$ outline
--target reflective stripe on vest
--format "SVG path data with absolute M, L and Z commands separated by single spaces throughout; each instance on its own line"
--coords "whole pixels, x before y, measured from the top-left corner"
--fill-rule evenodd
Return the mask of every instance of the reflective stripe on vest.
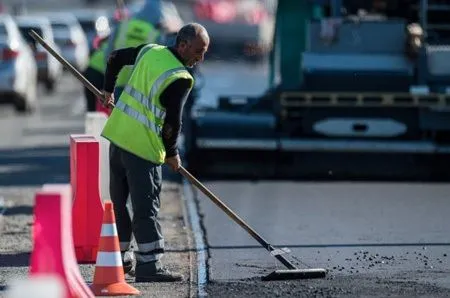
M 156 95 L 158 91 L 164 83 L 166 79 L 172 75 L 177 73 L 186 71 L 184 67 L 172 69 L 165 72 L 156 79 L 153 84 L 148 97 L 147 97 L 140 92 L 129 85 L 126 85 L 124 91 L 143 105 L 147 107 L 147 109 L 151 111 L 157 117 L 163 119 L 165 118 L 165 112 L 159 109 L 156 105 L 152 104 L 152 98 Z
M 135 99 L 149 110 L 157 117 L 163 119 L 165 118 L 165 111 L 163 111 L 151 102 L 151 97 L 149 98 L 145 97 L 141 92 L 135 89 L 131 86 L 127 85 L 124 90 L 124 92 L 128 93 L 129 95 Z
M 119 100 L 115 106 L 115 107 L 124 112 L 124 113 L 138 121 L 154 132 L 158 135 L 162 134 L 161 133 L 161 130 L 155 123 L 151 121 L 144 115 L 135 110 L 134 108 L 129 105 L 126 104 Z

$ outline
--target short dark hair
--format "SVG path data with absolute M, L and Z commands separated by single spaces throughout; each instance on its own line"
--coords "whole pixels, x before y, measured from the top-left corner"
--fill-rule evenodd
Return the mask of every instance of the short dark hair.
M 207 34 L 206 29 L 201 25 L 197 23 L 189 23 L 182 27 L 178 32 L 176 39 L 176 46 L 177 46 L 182 42 L 190 42 L 196 38 L 199 34 L 206 34 L 207 37 Z

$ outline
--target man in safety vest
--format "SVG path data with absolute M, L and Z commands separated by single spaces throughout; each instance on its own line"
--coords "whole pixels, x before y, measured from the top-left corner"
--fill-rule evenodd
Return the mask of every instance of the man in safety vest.
M 117 49 L 132 47 L 136 47 L 142 44 L 160 42 L 163 37 L 161 33 L 162 19 L 162 15 L 161 0 L 145 0 L 143 7 L 134 15 L 127 20 L 120 23 L 113 32 L 109 40 L 105 60 L 111 53 L 111 52 Z M 115 87 L 115 93 L 117 99 L 119 97 L 130 77 L 132 66 L 130 65 L 125 65 L 119 73 Z
M 161 164 L 166 163 L 173 171 L 178 171 L 181 164 L 177 146 L 177 141 L 181 128 L 183 106 L 194 84 L 194 79 L 187 69 L 202 61 L 209 45 L 209 37 L 205 28 L 196 22 L 184 26 L 179 30 L 175 45 L 171 47 L 154 44 L 147 44 L 113 51 L 108 60 L 104 88 L 105 102 L 114 102 L 113 90 L 117 75 L 124 65 L 133 65 L 131 76 L 119 98 L 102 132 L 102 136 L 110 141 L 110 193 L 114 208 L 122 256 L 130 249 L 131 238 L 133 233 L 137 243 L 135 276 L 136 282 L 163 281 L 178 281 L 184 279 L 181 275 L 169 272 L 162 265 L 160 260 L 164 252 L 164 240 L 157 217 L 160 205 L 160 194 L 162 183 L 162 176 Z M 134 219 L 131 221 L 126 205 L 128 194 L 131 198 Z M 131 270 L 132 265 L 123 263 L 125 272 Z

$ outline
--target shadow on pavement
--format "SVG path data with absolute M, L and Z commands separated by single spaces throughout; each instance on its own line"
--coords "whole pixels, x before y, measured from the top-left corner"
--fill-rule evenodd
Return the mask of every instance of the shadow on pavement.
M 4 149 L 0 150 L 0 186 L 40 186 L 47 183 L 69 183 L 70 179 L 70 151 L 68 146 L 61 146 L 57 147 L 43 147 L 32 149 Z M 181 182 L 181 178 L 180 174 L 174 172 L 163 164 L 163 180 L 171 182 Z
M 28 253 L 7 254 L 0 254 L 0 267 L 25 267 L 29 266 L 30 258 L 31 253 L 26 252 Z
M 31 206 L 25 206 L 21 205 L 23 206 L 13 206 L 8 208 L 4 214 L 4 216 L 8 216 L 23 215 L 31 215 L 33 212 L 33 207 Z
M 70 154 L 68 146 L 60 146 L 58 147 L 43 147 L 32 149 L 4 149 L 0 150 L 0 186 L 32 186 L 41 185 L 47 183 L 68 183 L 70 180 Z

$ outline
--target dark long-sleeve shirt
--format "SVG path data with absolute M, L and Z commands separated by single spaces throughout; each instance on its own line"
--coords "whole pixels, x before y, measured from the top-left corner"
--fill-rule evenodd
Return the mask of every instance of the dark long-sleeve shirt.
M 178 154 L 178 146 L 177 142 L 179 134 L 181 130 L 182 120 L 182 113 L 184 104 L 189 96 L 190 88 L 190 81 L 186 79 L 178 79 L 173 82 L 164 90 L 160 96 L 160 101 L 166 110 L 166 114 L 162 133 L 162 137 L 166 153 L 166 157 L 171 157 Z M 145 44 L 136 47 L 124 48 L 113 51 L 108 58 L 107 66 L 105 74 L 104 89 L 107 92 L 113 93 L 115 83 L 120 70 L 126 65 L 132 65 L 134 64 L 140 50 Z M 180 60 L 178 54 L 172 49 L 169 50 Z

